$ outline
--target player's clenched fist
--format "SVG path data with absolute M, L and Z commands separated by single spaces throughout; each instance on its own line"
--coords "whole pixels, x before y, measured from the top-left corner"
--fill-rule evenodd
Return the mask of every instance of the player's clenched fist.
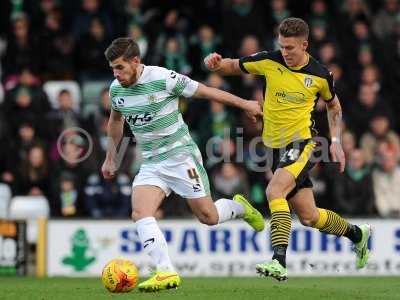
M 257 121 L 257 117 L 263 115 L 262 112 L 261 106 L 260 105 L 257 101 L 253 100 L 254 101 L 250 100 L 251 101 L 246 101 L 246 105 L 245 110 L 247 114 L 247 115 L 254 123 Z
M 112 161 L 114 160 L 106 159 L 104 162 L 101 170 L 104 178 L 107 180 L 113 179 L 115 177 L 117 170 L 115 163 Z
M 204 58 L 204 63 L 208 70 L 209 69 L 210 71 L 214 71 L 218 70 L 221 66 L 222 56 L 219 54 L 214 52 L 210 54 Z

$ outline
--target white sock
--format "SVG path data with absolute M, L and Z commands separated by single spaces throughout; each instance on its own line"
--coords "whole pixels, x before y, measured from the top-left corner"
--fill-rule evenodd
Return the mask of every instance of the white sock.
M 243 205 L 237 202 L 230 199 L 221 198 L 215 202 L 215 206 L 216 206 L 219 218 L 218 223 L 222 223 L 229 220 L 239 218 L 243 216 L 245 212 L 245 209 Z
M 158 226 L 156 221 L 154 217 L 147 217 L 142 219 L 141 219 L 136 222 L 137 230 L 139 237 L 144 249 L 148 255 L 152 258 L 154 264 L 156 265 L 157 271 L 170 272 L 174 272 L 175 270 L 173 266 L 169 257 L 167 243 L 164 236 Z

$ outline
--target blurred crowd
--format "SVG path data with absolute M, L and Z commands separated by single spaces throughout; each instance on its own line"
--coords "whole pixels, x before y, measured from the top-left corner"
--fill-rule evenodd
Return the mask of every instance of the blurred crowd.
M 225 57 L 242 57 L 261 51 L 278 49 L 276 34 L 277 25 L 286 17 L 293 16 L 304 18 L 310 26 L 310 54 L 333 71 L 336 91 L 343 106 L 343 143 L 347 164 L 344 174 L 339 174 L 335 164 L 321 163 L 311 171 L 318 207 L 328 208 L 349 216 L 400 217 L 400 140 L 399 135 L 400 93 L 400 5 L 398 0 L 344 0 L 340 1 L 254 0 L 160 1 L 122 0 L 9 0 L 0 2 L 0 46 L 1 68 L 0 100 L 0 181 L 9 185 L 14 195 L 43 195 L 48 199 L 52 216 L 108 218 L 129 217 L 131 184 L 140 164 L 136 154 L 135 141 L 127 129 L 124 134 L 128 142 L 123 145 L 125 153 L 118 176 L 111 182 L 103 180 L 100 171 L 106 148 L 106 129 L 110 106 L 108 87 L 112 79 L 112 73 L 102 53 L 115 37 L 131 36 L 139 43 L 143 64 L 162 66 L 187 75 L 210 86 L 228 91 L 247 99 L 262 99 L 264 81 L 251 75 L 224 78 L 206 71 L 202 61 L 211 52 L 219 52 Z M 242 112 L 216 103 L 191 99 L 180 101 L 181 110 L 195 140 L 202 151 L 214 198 L 229 197 L 236 193 L 246 194 L 262 212 L 266 214 L 265 188 L 271 176 L 267 162 L 265 148 L 254 140 L 261 134 L 262 123 L 252 124 Z M 184 201 L 173 194 L 164 203 L 157 217 L 183 217 L 191 215 Z M 320 136 L 329 137 L 324 102 L 317 102 L 314 117 Z M 89 133 L 90 138 L 77 132 L 78 127 Z

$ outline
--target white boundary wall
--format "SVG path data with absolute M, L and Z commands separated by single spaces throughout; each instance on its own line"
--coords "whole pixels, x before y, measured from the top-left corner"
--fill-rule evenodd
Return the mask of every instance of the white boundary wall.
M 168 241 L 170 255 L 178 271 L 183 276 L 255 276 L 254 264 L 270 259 L 272 253 L 268 228 L 262 232 L 257 234 L 245 223 L 237 221 L 210 227 L 201 224 L 195 220 L 166 220 L 158 222 Z M 139 267 L 141 275 L 149 275 L 150 261 L 140 245 L 134 223 L 128 221 L 49 220 L 48 225 L 47 272 L 49 276 L 100 276 L 102 268 L 110 259 L 120 256 L 133 260 Z M 400 275 L 400 220 L 356 220 L 349 221 L 356 224 L 367 222 L 373 226 L 373 234 L 370 241 L 371 253 L 370 261 L 367 267 L 361 271 L 355 270 L 355 255 L 351 250 L 351 244 L 347 239 L 323 234 L 316 230 L 304 227 L 297 222 L 293 222 L 291 238 L 287 259 L 290 276 L 299 276 Z

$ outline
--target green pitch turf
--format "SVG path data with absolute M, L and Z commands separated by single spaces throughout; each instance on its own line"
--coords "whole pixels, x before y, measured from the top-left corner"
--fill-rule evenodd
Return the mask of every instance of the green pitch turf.
M 112 294 L 106 291 L 102 285 L 100 279 L 76 278 L 48 278 L 44 279 L 26 278 L 8 278 L 0 277 L 0 299 L 59 300 L 124 299 L 166 299 L 227 300 L 251 300 L 264 299 L 283 300 L 287 299 L 302 300 L 311 300 L 315 299 L 322 300 L 328 299 L 335 300 L 356 300 L 381 299 L 385 300 L 400 299 L 400 277 L 380 277 L 376 278 L 368 277 L 326 278 L 290 278 L 286 283 L 279 283 L 270 278 L 184 278 L 182 286 L 178 289 L 149 294 L 141 294 L 137 290 L 124 294 Z

